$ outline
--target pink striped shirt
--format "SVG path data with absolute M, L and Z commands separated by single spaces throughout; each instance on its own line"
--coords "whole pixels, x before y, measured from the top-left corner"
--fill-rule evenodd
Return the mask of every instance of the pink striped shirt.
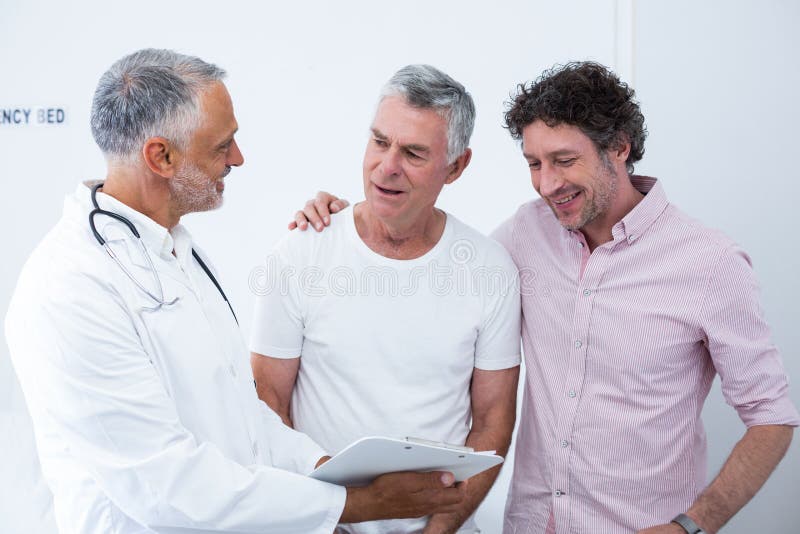
M 558 534 L 628 532 L 666 522 L 687 509 L 706 485 L 706 440 L 701 418 L 702 407 L 716 373 L 720 375 L 725 400 L 736 409 L 745 425 L 782 424 L 797 426 L 800 418 L 788 395 L 787 382 L 778 352 L 772 344 L 758 299 L 756 282 L 747 255 L 723 235 L 703 227 L 669 204 L 661 186 L 654 178 L 632 177 L 632 183 L 647 196 L 613 228 L 613 240 L 590 253 L 582 232 L 564 230 L 542 199 L 527 203 L 494 233 L 506 247 L 520 270 L 523 314 L 523 342 L 527 373 L 504 531 L 508 534 L 536 534 L 549 530 Z

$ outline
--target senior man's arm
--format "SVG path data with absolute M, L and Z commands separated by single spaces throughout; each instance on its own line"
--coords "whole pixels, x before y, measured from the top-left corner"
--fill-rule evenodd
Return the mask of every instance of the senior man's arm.
M 251 365 L 258 395 L 270 408 L 278 414 L 286 425 L 293 428 L 293 422 L 291 418 L 291 398 L 300 365 L 300 358 L 274 358 L 254 352 L 251 352 Z
M 510 444 L 516 415 L 516 397 L 519 374 L 519 366 L 511 368 L 491 371 L 474 369 L 471 388 L 472 410 L 472 427 L 465 443 L 477 451 L 486 450 L 496 450 L 498 454 L 505 457 Z M 466 497 L 463 503 L 453 512 L 436 514 L 431 517 L 423 534 L 433 534 L 454 533 L 475 510 L 485 497 L 500 472 L 501 466 L 497 466 L 470 479 Z

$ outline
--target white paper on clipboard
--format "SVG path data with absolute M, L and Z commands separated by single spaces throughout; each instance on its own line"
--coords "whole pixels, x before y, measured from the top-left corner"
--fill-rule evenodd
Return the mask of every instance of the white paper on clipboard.
M 311 473 L 311 478 L 344 486 L 365 486 L 381 474 L 403 471 L 427 472 L 432 471 L 447 471 L 454 474 L 456 481 L 461 481 L 503 462 L 503 458 L 489 452 L 473 452 L 385 437 L 365 437 L 354 442 Z

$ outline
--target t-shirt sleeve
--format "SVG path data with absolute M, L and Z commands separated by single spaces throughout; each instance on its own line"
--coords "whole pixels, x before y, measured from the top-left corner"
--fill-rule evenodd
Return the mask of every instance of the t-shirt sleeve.
M 730 247 L 722 254 L 710 276 L 708 288 L 702 305 L 701 316 L 706 342 L 712 359 L 721 379 L 722 391 L 727 403 L 734 407 L 746 426 L 777 424 L 796 426 L 800 423 L 798 413 L 789 396 L 787 379 L 778 350 L 771 342 L 770 333 L 759 300 L 759 288 L 747 254 L 736 247 Z
M 296 262 L 293 258 L 292 243 L 288 238 L 281 241 L 267 257 L 264 265 L 259 268 L 252 280 L 256 295 L 252 331 L 250 339 L 250 348 L 252 352 L 277 358 L 296 358 L 300 356 L 303 342 L 304 326 L 301 293 L 298 286 L 296 272 L 298 268 Z
M 497 370 L 510 368 L 519 365 L 521 361 L 520 341 L 521 331 L 521 309 L 518 272 L 508 254 L 498 248 L 495 261 L 489 261 L 484 269 L 486 276 L 486 300 L 484 308 L 484 315 L 475 345 L 475 367 L 484 370 Z

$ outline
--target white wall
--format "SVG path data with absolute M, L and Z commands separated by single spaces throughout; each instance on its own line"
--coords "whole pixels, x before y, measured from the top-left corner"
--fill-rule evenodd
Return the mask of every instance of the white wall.
M 360 198 L 360 163 L 378 88 L 398 67 L 415 62 L 433 63 L 464 83 L 474 95 L 478 109 L 473 162 L 464 176 L 442 194 L 441 205 L 483 231 L 489 231 L 534 194 L 519 150 L 500 126 L 503 103 L 517 82 L 529 80 L 551 64 L 572 59 L 594 59 L 617 68 L 638 90 L 651 133 L 641 171 L 662 177 L 671 200 L 708 224 L 724 229 L 750 251 L 764 286 L 764 303 L 791 377 L 800 376 L 797 360 L 800 336 L 792 326 L 792 305 L 800 294 L 793 276 L 800 264 L 787 228 L 800 188 L 791 162 L 797 106 L 792 88 L 798 85 L 798 38 L 793 30 L 800 18 L 797 3 L 787 2 L 689 4 L 599 0 L 575 2 L 513 1 L 409 1 L 401 3 L 329 2 L 262 3 L 209 1 L 116 3 L 96 1 L 78 3 L 7 0 L 0 10 L 0 108 L 47 106 L 66 108 L 67 123 L 60 126 L 0 126 L 0 174 L 5 194 L 0 196 L 4 251 L 0 272 L 0 310 L 4 310 L 25 257 L 60 214 L 62 198 L 81 180 L 103 176 L 104 165 L 88 131 L 90 98 L 99 75 L 118 57 L 144 46 L 169 47 L 219 63 L 229 71 L 228 83 L 240 124 L 239 141 L 247 163 L 229 176 L 224 209 L 186 218 L 196 238 L 215 260 L 245 331 L 249 331 L 252 301 L 246 277 L 282 232 L 291 213 L 312 193 L 322 187 L 356 200 Z M 41 496 L 48 494 L 37 478 L 32 436 L 2 337 L 0 355 L 0 532 L 45 532 L 51 520 L 43 511 Z M 790 533 L 800 516 L 792 501 L 799 486 L 792 476 L 800 462 L 795 444 L 783 467 L 753 503 L 735 519 L 727 532 L 747 532 L 756 525 L 769 525 L 762 531 Z M 743 429 L 735 414 L 714 392 L 707 410 L 711 465 L 716 469 Z M 485 532 L 498 533 L 509 472 L 507 468 L 478 516 Z

